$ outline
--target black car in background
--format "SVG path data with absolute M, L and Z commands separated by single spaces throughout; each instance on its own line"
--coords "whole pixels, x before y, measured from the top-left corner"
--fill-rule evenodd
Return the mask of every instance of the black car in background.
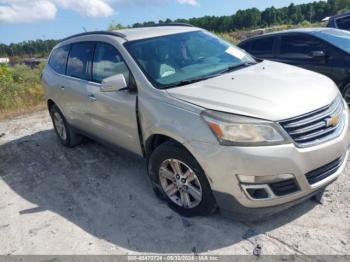
M 350 30 L 350 12 L 343 14 L 334 16 L 329 18 L 327 26 L 328 27 L 340 29 L 346 30 Z
M 237 45 L 257 58 L 270 60 L 290 64 L 321 73 L 331 78 L 337 84 L 348 104 L 350 103 L 350 32 L 343 30 L 328 28 L 311 28 L 307 29 L 295 29 L 262 35 L 245 40 Z

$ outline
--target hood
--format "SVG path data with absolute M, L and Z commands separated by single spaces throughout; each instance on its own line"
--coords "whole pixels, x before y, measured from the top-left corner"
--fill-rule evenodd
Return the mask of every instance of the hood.
M 318 109 L 331 103 L 335 98 L 339 92 L 334 82 L 327 77 L 316 73 L 293 66 L 275 62 L 268 61 L 264 61 L 255 65 L 220 76 L 196 83 L 167 90 L 168 94 L 171 96 L 202 107 L 208 109 L 276 121 L 282 120 L 301 115 L 308 112 Z

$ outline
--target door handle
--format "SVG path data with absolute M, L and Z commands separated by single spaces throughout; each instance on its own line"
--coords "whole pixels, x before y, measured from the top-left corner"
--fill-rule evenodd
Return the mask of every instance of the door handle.
M 95 102 L 96 101 L 96 97 L 92 94 L 91 94 L 88 96 L 91 102 Z

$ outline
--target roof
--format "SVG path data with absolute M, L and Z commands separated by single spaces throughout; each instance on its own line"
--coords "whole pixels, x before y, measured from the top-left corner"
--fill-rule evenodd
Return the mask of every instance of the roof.
M 187 26 L 183 26 L 179 25 L 180 26 L 158 26 L 144 27 L 127 29 L 117 30 L 111 31 L 114 32 L 119 33 L 124 35 L 126 40 L 131 41 L 142 39 L 155 37 L 173 34 L 188 32 L 196 31 L 201 30 L 201 29 L 194 27 Z
M 318 32 L 322 31 L 329 30 L 329 28 L 323 27 L 316 27 L 314 28 L 300 28 L 290 29 L 276 32 L 272 32 L 264 35 L 274 34 L 289 33 L 309 33 Z
M 157 25 L 146 27 L 134 28 L 118 30 L 108 31 L 94 31 L 81 33 L 74 35 L 68 37 L 62 40 L 61 43 L 67 40 L 73 39 L 79 37 L 85 36 L 102 35 L 106 35 L 113 36 L 117 37 L 126 41 L 130 41 L 149 38 L 186 32 L 191 32 L 200 30 L 202 29 L 198 28 L 186 24 L 177 23 L 173 24 L 167 24 Z
M 270 36 L 283 34 L 290 33 L 304 33 L 311 34 L 316 32 L 320 32 L 330 30 L 332 30 L 332 28 L 322 27 L 316 27 L 314 28 L 301 28 L 291 29 L 280 31 L 272 32 L 261 35 L 255 36 L 247 39 L 243 41 L 242 42 L 248 41 L 255 38 L 261 38 L 266 36 Z

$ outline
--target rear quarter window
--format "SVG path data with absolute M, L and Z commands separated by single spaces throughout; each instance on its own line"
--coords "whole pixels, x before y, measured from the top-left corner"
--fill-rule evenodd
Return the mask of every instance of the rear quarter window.
M 273 52 L 274 38 L 272 37 L 263 37 L 265 38 L 256 39 L 251 41 L 250 48 L 250 53 L 257 56 L 261 55 L 264 56 L 271 56 Z
M 242 49 L 243 49 L 248 52 L 251 50 L 249 50 L 250 42 L 248 41 L 246 41 L 241 43 L 237 46 L 240 47 Z
M 60 74 L 65 74 L 67 60 L 70 47 L 69 45 L 61 47 L 60 47 L 53 50 L 49 60 L 49 64 L 53 70 Z

